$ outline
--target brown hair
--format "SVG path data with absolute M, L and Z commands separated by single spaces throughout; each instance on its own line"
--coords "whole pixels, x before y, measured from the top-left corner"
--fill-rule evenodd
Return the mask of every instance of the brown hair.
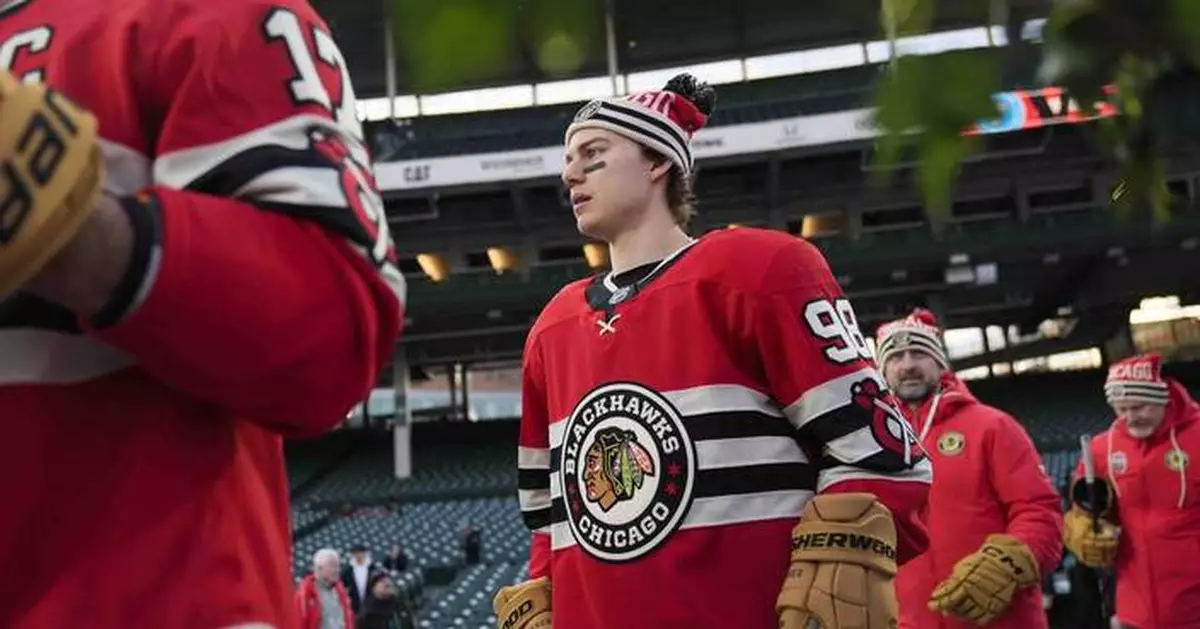
M 676 224 L 685 228 L 696 213 L 695 208 L 694 177 L 685 175 L 678 166 L 672 166 L 668 176 L 666 193 L 669 210 Z M 643 157 L 657 164 L 668 161 L 664 155 L 652 149 L 642 146 Z

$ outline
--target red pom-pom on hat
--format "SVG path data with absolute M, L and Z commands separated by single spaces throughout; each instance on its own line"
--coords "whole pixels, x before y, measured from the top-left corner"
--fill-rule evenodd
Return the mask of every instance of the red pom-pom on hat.
M 928 326 L 940 329 L 938 318 L 932 311 L 922 308 L 915 308 L 909 316 L 908 319 L 914 322 L 920 323 Z

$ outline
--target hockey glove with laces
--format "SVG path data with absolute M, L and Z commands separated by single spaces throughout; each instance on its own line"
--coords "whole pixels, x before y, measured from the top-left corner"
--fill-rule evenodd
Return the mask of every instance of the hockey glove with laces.
M 896 531 L 891 512 L 868 493 L 818 495 L 807 504 L 801 518 L 792 533 L 791 566 L 776 605 L 780 629 L 894 629 L 898 623 L 894 581 L 896 570 Z
M 91 114 L 81 109 L 61 94 L 36 83 L 21 83 L 10 73 L 0 70 L 0 302 L 19 289 L 36 275 L 71 240 L 91 211 L 103 179 L 103 161 L 97 140 L 97 121 Z
M 986 625 L 1004 612 L 1019 589 L 1040 584 L 1040 578 L 1036 559 L 1026 545 L 1011 535 L 995 534 L 989 536 L 979 550 L 959 561 L 954 567 L 950 576 L 933 590 L 928 606 L 931 610 L 979 625 Z
M 496 615 L 499 629 L 551 629 L 551 583 L 545 576 L 516 585 L 503 587 L 496 593 L 493 602 L 493 608 Z

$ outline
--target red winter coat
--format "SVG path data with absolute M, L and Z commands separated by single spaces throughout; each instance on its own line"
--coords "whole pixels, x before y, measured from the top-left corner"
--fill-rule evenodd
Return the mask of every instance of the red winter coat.
M 295 596 L 298 615 L 300 619 L 299 629 L 320 629 L 322 612 L 318 595 L 316 590 L 315 575 L 309 574 L 302 581 L 298 588 Z M 335 580 L 333 587 L 336 592 L 343 611 L 346 629 L 355 629 L 355 620 L 348 595 L 341 581 Z
M 901 629 L 976 629 L 975 625 L 958 621 L 929 610 L 926 605 L 934 588 L 950 575 L 955 563 L 978 550 L 989 534 L 1008 533 L 1025 543 L 1036 557 L 1042 576 L 1048 575 L 1061 562 L 1062 532 L 1061 499 L 1044 470 L 1034 444 L 1022 426 L 1007 414 L 979 402 L 953 373 L 945 373 L 942 379 L 941 391 L 916 410 L 909 409 L 909 417 L 934 465 L 934 479 L 925 512 L 930 542 L 928 551 L 898 569 L 897 586 Z M 1019 591 L 1008 610 L 987 627 L 991 629 L 1046 629 L 1048 625 L 1043 606 L 1040 583 Z
M 1096 474 L 1114 484 L 1117 494 L 1117 518 L 1122 526 L 1121 539 L 1115 566 L 1117 581 L 1116 614 L 1124 624 L 1139 629 L 1194 629 L 1200 625 L 1200 468 L 1192 458 L 1200 456 L 1200 408 L 1179 383 L 1168 379 L 1169 399 L 1163 424 L 1151 437 L 1141 440 L 1132 438 L 1119 421 L 1091 441 Z M 1082 476 L 1082 462 L 1076 471 L 1076 477 Z

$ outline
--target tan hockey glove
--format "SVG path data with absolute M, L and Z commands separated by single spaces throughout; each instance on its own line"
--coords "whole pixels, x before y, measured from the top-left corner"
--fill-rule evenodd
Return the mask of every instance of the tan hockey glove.
M 493 601 L 493 606 L 497 619 L 499 629 L 551 629 L 551 588 L 549 580 L 545 576 L 513 586 L 502 587 L 496 594 Z
M 10 73 L 0 70 L 0 301 L 32 279 L 74 235 L 90 212 L 103 180 L 103 163 L 97 139 L 97 123 L 95 118 L 56 92 L 47 90 L 40 84 L 21 83 Z
M 780 629 L 894 629 L 897 624 L 897 605 L 893 583 L 896 570 L 896 532 L 891 513 L 870 494 L 862 493 L 818 495 L 805 507 L 800 523 L 792 531 L 791 565 L 776 607 Z
M 1082 564 L 1092 568 L 1102 568 L 1111 566 L 1115 561 L 1118 549 L 1120 528 L 1102 517 L 1096 521 L 1098 526 L 1094 529 L 1091 515 L 1077 507 L 1073 507 L 1064 515 L 1064 543 Z
M 951 576 L 935 588 L 928 603 L 930 610 L 980 625 L 986 625 L 1004 612 L 1019 589 L 1039 585 L 1040 577 L 1036 560 L 1027 546 L 1011 535 L 995 534 L 990 536 L 979 550 L 959 561 L 954 567 Z

